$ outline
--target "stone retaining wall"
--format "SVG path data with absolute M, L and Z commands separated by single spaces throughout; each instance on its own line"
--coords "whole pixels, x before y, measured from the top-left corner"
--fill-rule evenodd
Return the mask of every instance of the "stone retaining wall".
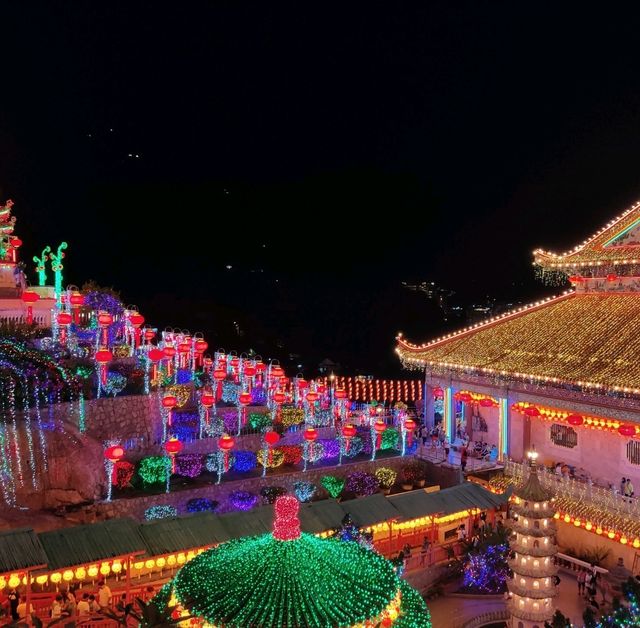
M 228 509 L 228 497 L 233 491 L 242 490 L 257 494 L 265 486 L 281 486 L 293 493 L 295 481 L 310 481 L 318 486 L 317 496 L 328 497 L 327 493 L 320 485 L 320 479 L 325 475 L 333 475 L 344 477 L 356 471 L 374 472 L 379 467 L 389 467 L 400 473 L 401 469 L 411 458 L 398 456 L 374 461 L 349 462 L 339 466 L 330 467 L 310 468 L 305 472 L 295 472 L 279 474 L 268 474 L 265 478 L 255 477 L 225 482 L 184 490 L 177 490 L 168 494 L 155 494 L 126 499 L 118 499 L 111 502 L 101 502 L 87 509 L 85 513 L 88 522 L 107 518 L 129 516 L 142 521 L 146 508 L 157 505 L 172 505 L 178 509 L 179 514 L 185 514 L 187 500 L 203 497 L 218 501 L 220 506 L 217 512 L 222 512 Z

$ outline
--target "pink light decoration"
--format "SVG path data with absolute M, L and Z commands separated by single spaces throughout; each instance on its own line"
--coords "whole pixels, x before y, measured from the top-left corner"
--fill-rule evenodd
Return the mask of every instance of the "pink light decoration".
M 288 541 L 298 539 L 301 535 L 300 522 L 298 517 L 299 507 L 299 502 L 293 495 L 285 495 L 277 498 L 274 505 L 275 515 L 273 534 L 274 538 L 281 541 Z

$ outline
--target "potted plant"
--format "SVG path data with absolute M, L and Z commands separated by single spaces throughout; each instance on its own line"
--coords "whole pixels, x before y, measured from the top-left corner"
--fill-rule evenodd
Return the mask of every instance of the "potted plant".
M 420 482 L 422 482 L 421 486 L 424 486 L 424 478 L 422 478 L 423 473 L 422 468 L 417 462 L 411 461 L 402 468 L 402 474 L 405 482 L 402 485 L 403 489 L 408 490 L 412 489 L 415 484 L 420 485 Z
M 379 467 L 375 472 L 375 476 L 383 492 L 383 494 L 388 495 L 390 491 L 396 480 L 397 474 L 393 469 L 386 467 Z

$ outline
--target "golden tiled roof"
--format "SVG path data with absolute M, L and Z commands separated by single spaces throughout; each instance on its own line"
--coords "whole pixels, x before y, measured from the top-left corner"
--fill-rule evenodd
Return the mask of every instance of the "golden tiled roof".
M 481 374 L 531 378 L 544 382 L 569 382 L 585 387 L 603 388 L 640 394 L 640 293 L 612 293 L 582 294 L 570 293 L 421 346 L 413 345 L 399 337 L 396 350 L 406 366 L 437 366 L 455 370 L 473 371 Z
M 640 225 L 640 201 L 611 221 L 598 232 L 573 249 L 562 254 L 558 254 L 540 249 L 534 251 L 534 263 L 546 269 L 557 270 L 590 266 L 624 264 L 640 264 L 640 245 L 628 245 L 612 246 L 611 243 L 616 237 L 630 229 L 637 229 Z

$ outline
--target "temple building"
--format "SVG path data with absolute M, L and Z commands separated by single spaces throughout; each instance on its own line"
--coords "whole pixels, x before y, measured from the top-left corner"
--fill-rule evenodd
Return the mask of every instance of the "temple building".
M 536 249 L 533 262 L 542 280 L 559 285 L 568 281 L 572 287 L 558 296 L 539 301 L 423 344 L 413 344 L 399 335 L 396 350 L 406 368 L 424 371 L 427 426 L 440 421 L 452 443 L 466 432 L 472 442 L 481 440 L 497 447 L 498 462 L 521 461 L 534 444 L 546 469 L 558 468 L 565 480 L 580 481 L 584 491 L 622 492 L 621 477 L 640 488 L 640 270 L 640 203 L 637 203 L 584 242 L 562 255 Z M 640 531 L 626 520 L 623 506 L 614 523 L 598 525 L 567 512 L 565 521 L 604 535 L 613 540 L 640 549 Z M 636 499 L 630 507 L 632 520 L 637 513 Z M 596 505 L 601 512 L 604 500 Z

